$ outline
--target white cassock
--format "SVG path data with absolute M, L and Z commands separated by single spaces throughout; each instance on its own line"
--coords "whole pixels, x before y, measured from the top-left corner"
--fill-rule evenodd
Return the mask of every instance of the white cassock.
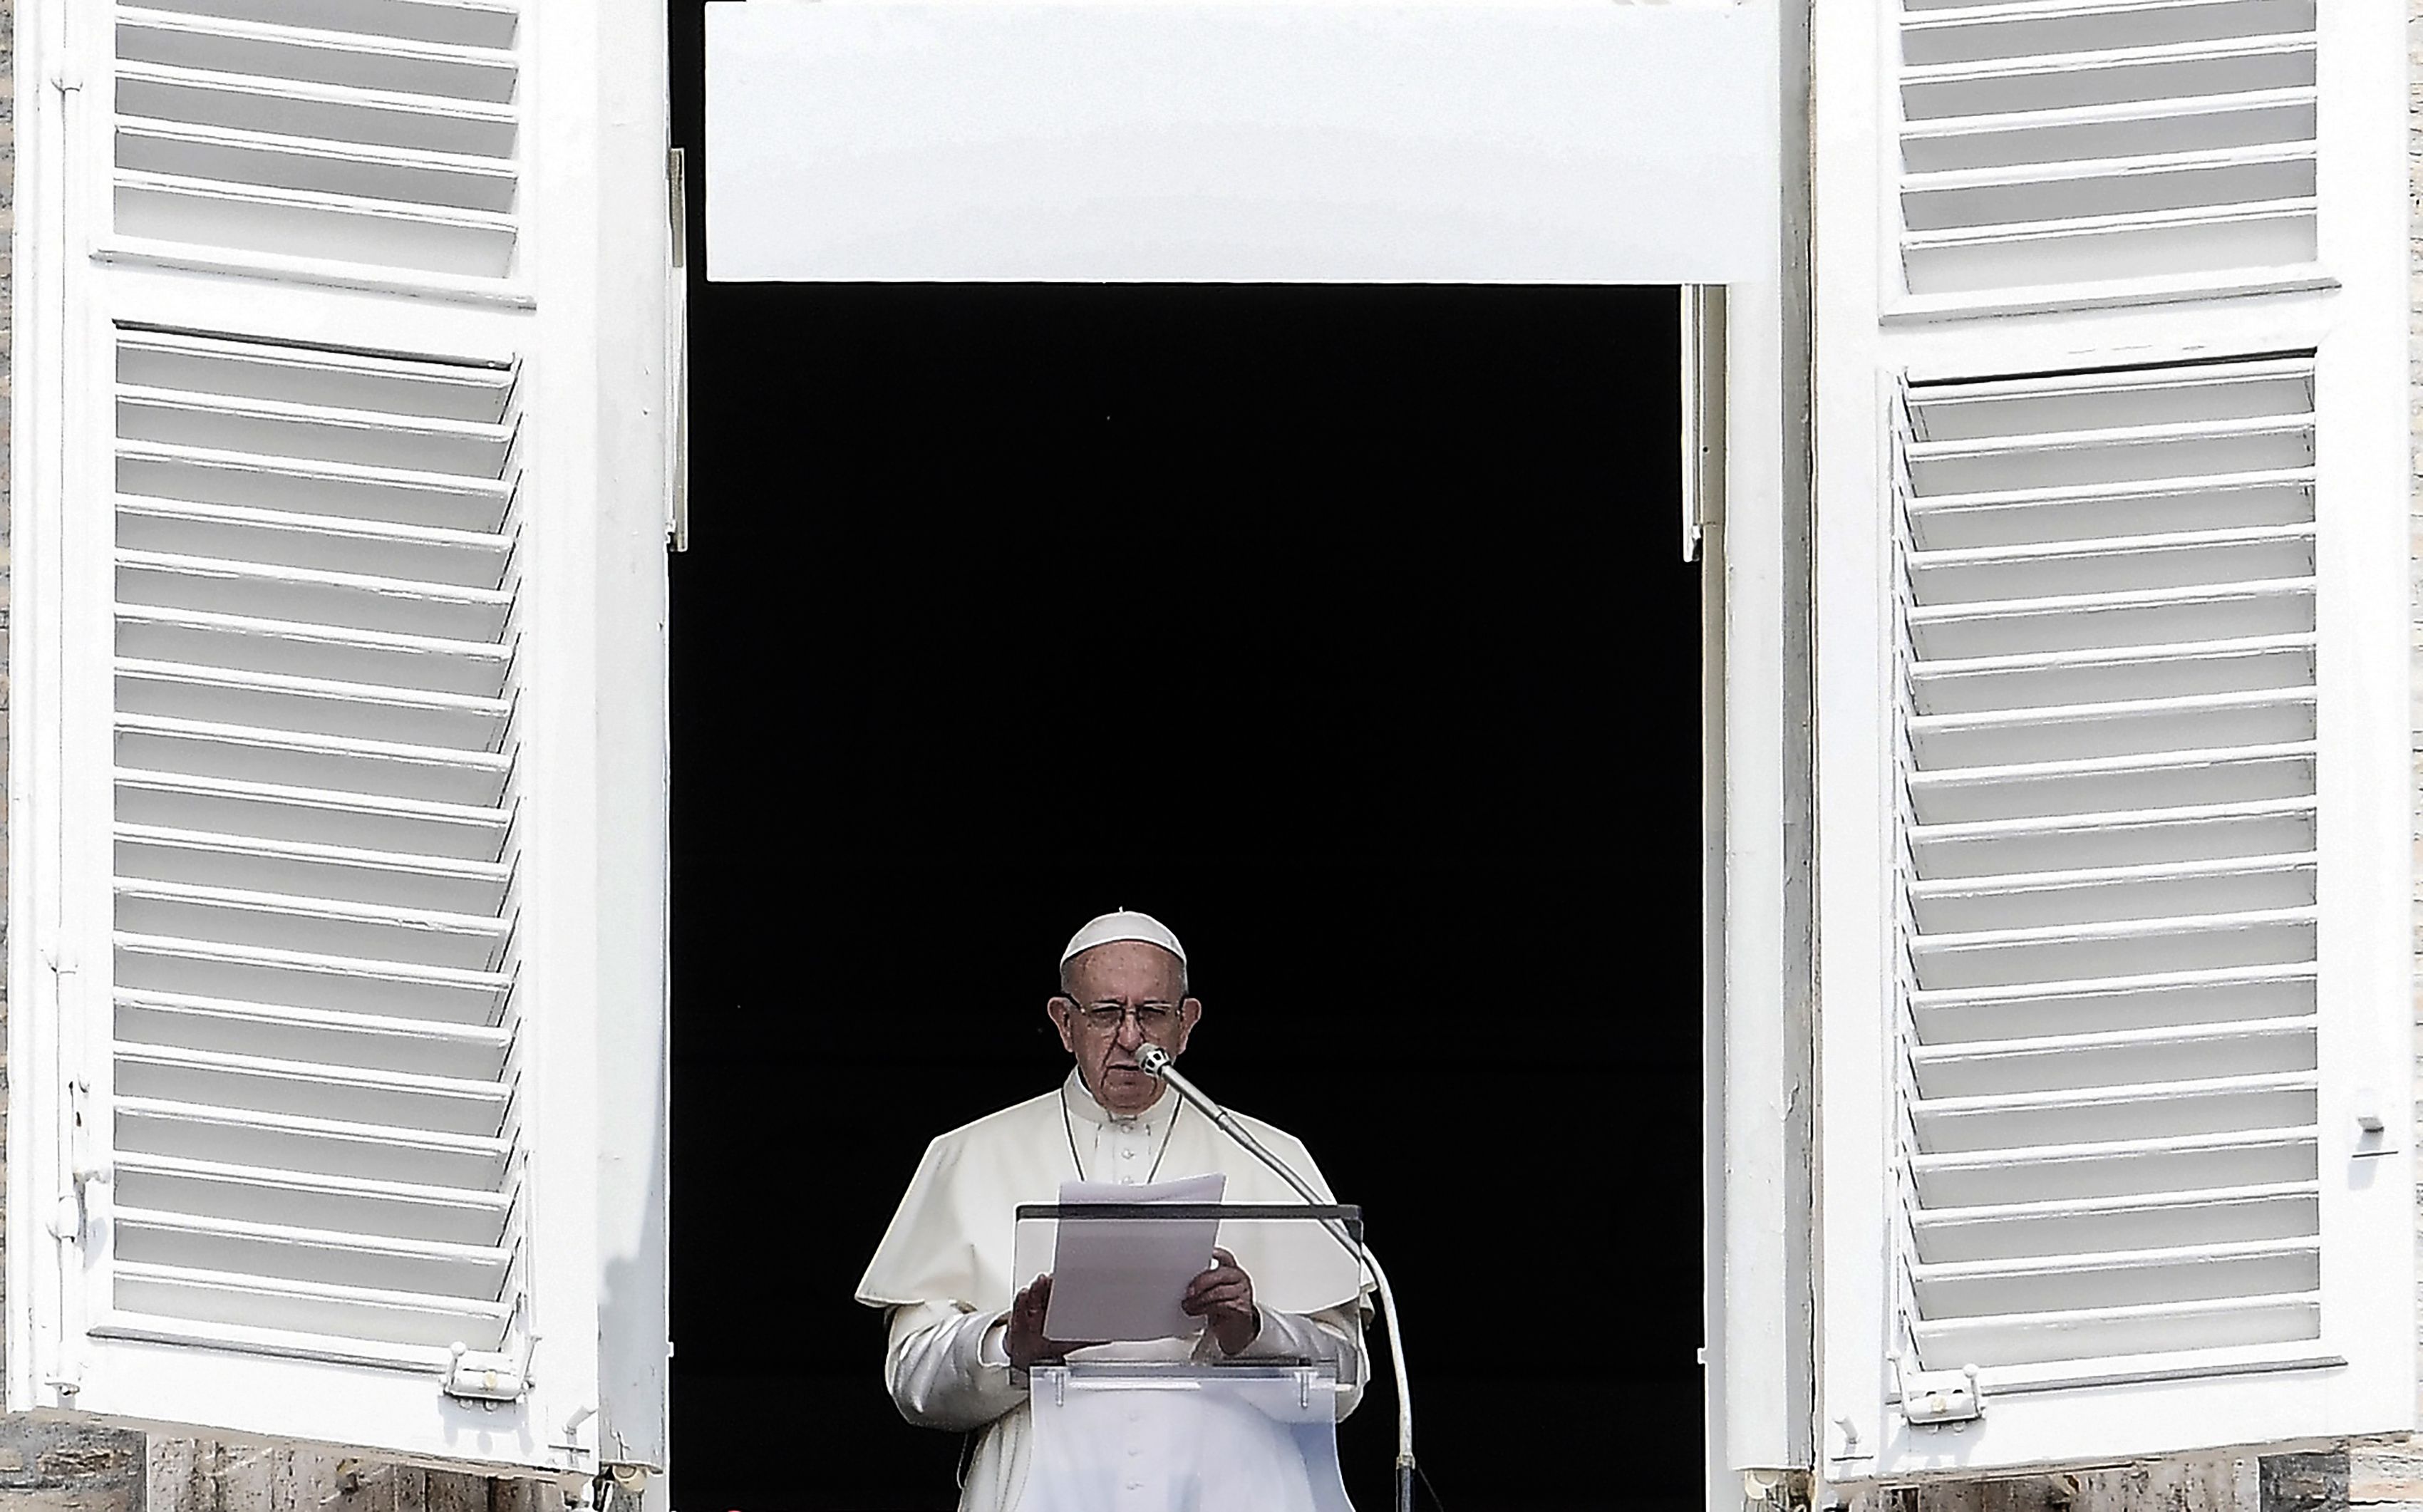
M 1006 1347 L 1006 1315 L 1016 1291 L 1036 1278 L 1014 1276 L 1015 1208 L 1023 1204 L 1055 1204 L 1062 1182 L 1074 1178 L 1132 1185 L 1218 1173 L 1227 1176 L 1224 1203 L 1296 1205 L 1303 1199 L 1172 1092 L 1132 1118 L 1113 1114 L 1097 1104 L 1073 1071 L 1060 1090 L 1008 1108 L 932 1141 L 857 1292 L 858 1301 L 888 1310 L 887 1385 L 897 1409 L 913 1425 L 982 1433 L 963 1477 L 960 1512 L 1010 1512 L 1019 1507 L 1035 1452 L 1027 1389 L 1012 1383 Z M 1357 1385 L 1338 1395 L 1338 1417 L 1353 1410 L 1369 1370 L 1363 1341 L 1364 1299 L 1351 1283 L 1340 1292 L 1335 1245 L 1316 1224 L 1294 1222 L 1229 1226 L 1221 1238 L 1253 1280 L 1262 1331 L 1241 1358 L 1308 1358 L 1330 1363 Z M 1216 1343 L 1200 1333 L 1196 1338 L 1078 1349 L 1072 1359 L 1215 1359 Z M 1330 1189 L 1300 1141 L 1245 1115 L 1232 1115 L 1330 1202 Z M 1287 1256 L 1297 1244 L 1329 1245 L 1328 1264 L 1290 1264 Z M 1278 1512 L 1297 1497 L 1275 1490 L 1260 1504 Z

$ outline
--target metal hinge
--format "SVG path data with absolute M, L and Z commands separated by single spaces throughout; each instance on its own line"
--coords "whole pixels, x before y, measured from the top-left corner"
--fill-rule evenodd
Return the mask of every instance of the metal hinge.
M 93 1182 L 108 1183 L 112 1178 L 112 1169 L 104 1152 L 106 1147 L 97 1132 L 98 1112 L 93 1104 L 90 1081 L 78 1078 L 68 1082 L 71 1115 L 71 1175 L 81 1201 L 86 1188 Z
M 1776 1512 L 1808 1512 L 1813 1501 L 1812 1476 L 1808 1471 L 1795 1469 L 1750 1469 L 1742 1472 L 1742 1496 L 1744 1508 L 1765 1508 Z
M 686 152 L 678 147 L 670 150 L 667 162 L 669 259 L 666 315 L 666 529 L 670 550 L 686 553 L 689 545 L 689 409 L 687 210 L 689 194 Z
M 1904 1371 L 1897 1360 L 1893 1364 L 1903 1415 L 1913 1425 L 1938 1426 L 1963 1424 L 1981 1418 L 1985 1404 L 1977 1380 L 1977 1366 L 1972 1365 L 1956 1371 Z
M 1722 285 L 1685 285 L 1682 291 L 1681 333 L 1682 426 L 1682 559 L 1698 560 L 1706 528 L 1720 522 L 1725 474 L 1725 291 Z
M 91 1223 L 91 1184 L 111 1181 L 109 1144 L 98 1128 L 99 1116 L 89 1079 L 71 1076 L 65 1082 L 67 1160 L 71 1191 L 57 1195 L 47 1226 L 55 1238 L 81 1245 L 89 1234 Z M 45 954 L 44 963 L 52 973 L 54 1008 L 62 1022 L 71 1019 L 75 1005 L 69 1000 L 68 981 L 80 970 L 75 957 L 60 953 Z

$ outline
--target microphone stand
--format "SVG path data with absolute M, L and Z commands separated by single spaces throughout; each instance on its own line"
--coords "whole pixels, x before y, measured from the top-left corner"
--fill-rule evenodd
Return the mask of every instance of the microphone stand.
M 1398 1440 L 1394 1482 L 1396 1512 L 1414 1512 L 1415 1458 L 1411 1397 L 1396 1300 L 1385 1271 L 1368 1245 L 1358 1247 L 1336 1219 L 1323 1225 L 1370 1271 L 1382 1304 L 1395 1385 Z M 1308 1205 L 1326 1205 L 1323 1198 L 1300 1176 L 1261 1144 L 1248 1130 L 1174 1067 L 1174 1056 L 1148 1043 L 1138 1055 L 1143 1068 L 1165 1082 L 1213 1122 L 1215 1126 L 1295 1190 Z

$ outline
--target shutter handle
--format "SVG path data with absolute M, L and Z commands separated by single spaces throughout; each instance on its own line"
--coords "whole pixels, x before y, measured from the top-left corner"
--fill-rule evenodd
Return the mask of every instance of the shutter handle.
M 2365 1088 L 2360 1091 L 2355 1102 L 2354 1117 L 2357 1129 L 2357 1138 L 2352 1155 L 2359 1158 L 2383 1156 L 2394 1152 L 2397 1146 L 2390 1137 L 2388 1121 L 2382 1108 L 2382 1100 L 2374 1088 Z

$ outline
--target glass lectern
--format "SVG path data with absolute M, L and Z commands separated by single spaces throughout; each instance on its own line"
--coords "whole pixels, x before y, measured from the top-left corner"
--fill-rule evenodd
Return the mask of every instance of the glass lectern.
M 1147 1270 L 1176 1253 L 1201 1253 L 1196 1270 L 1212 1265 L 1213 1246 L 1228 1251 L 1252 1278 L 1264 1326 L 1252 1347 L 1231 1359 L 1180 1314 L 1186 1332 L 1143 1338 L 1149 1319 L 1125 1331 L 1135 1335 L 1073 1348 L 1064 1361 L 1037 1363 L 1027 1374 L 1035 1436 L 1020 1512 L 1351 1512 L 1337 1457 L 1335 1423 L 1360 1385 L 1361 1350 L 1336 1331 L 1357 1331 L 1365 1285 L 1359 1208 L 1334 1205 L 1088 1203 L 1019 1207 L 1015 1252 L 1019 1284 L 1053 1273 L 1055 1309 L 1069 1279 L 1089 1274 L 1103 1285 L 1104 1257 Z

